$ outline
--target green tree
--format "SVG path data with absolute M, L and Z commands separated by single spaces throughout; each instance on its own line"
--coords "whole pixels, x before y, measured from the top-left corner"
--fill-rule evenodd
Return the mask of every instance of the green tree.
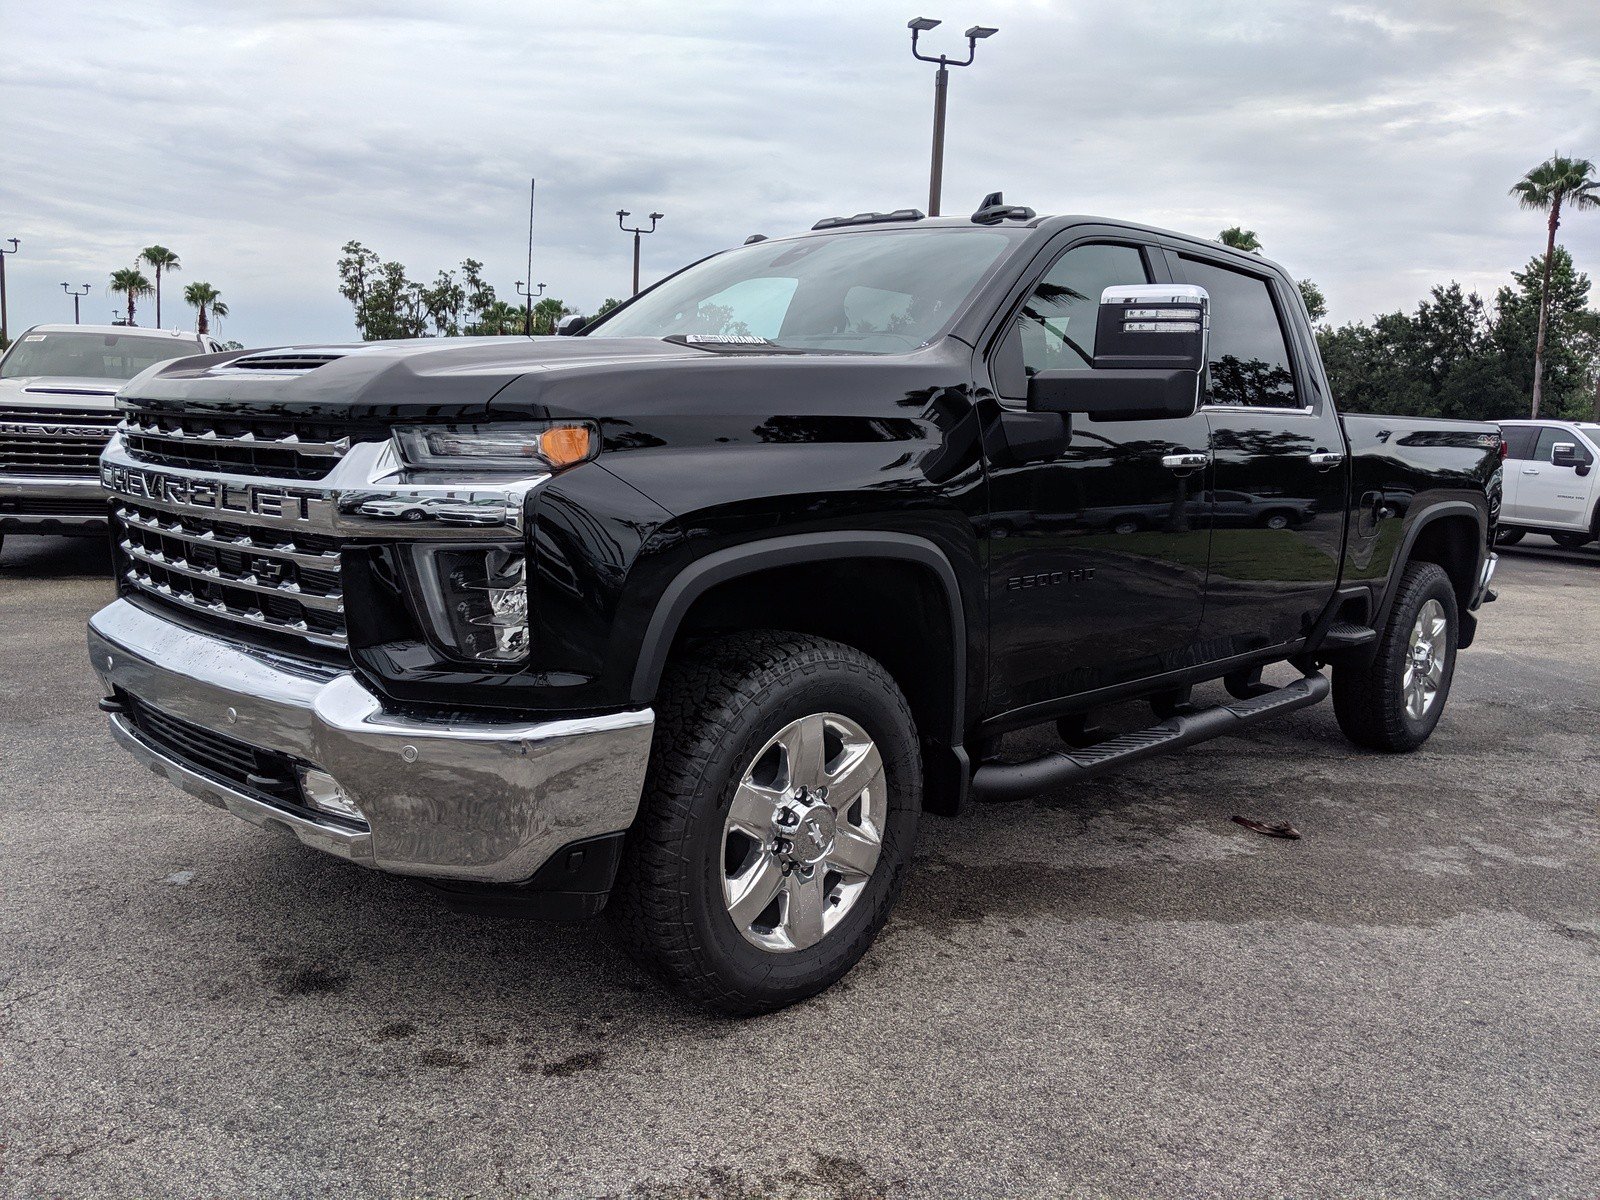
M 1303 279 L 1296 282 L 1306 308 L 1309 319 L 1314 324 L 1320 322 L 1327 314 L 1328 310 L 1325 296 L 1319 287 L 1309 279 Z
M 497 301 L 495 289 L 482 278 L 482 262 L 470 258 L 462 261 L 461 268 L 465 293 L 465 311 L 469 317 L 471 326 L 484 325 L 485 314 Z
M 1556 250 L 1556 237 L 1564 202 L 1575 212 L 1600 207 L 1600 180 L 1595 179 L 1593 162 L 1585 159 L 1569 159 L 1558 154 L 1529 171 L 1509 191 L 1523 208 L 1548 213 L 1547 226 L 1548 232 L 1537 334 L 1534 353 L 1531 414 L 1535 418 L 1539 417 L 1543 395 L 1544 367 L 1551 272 Z
M 185 302 L 196 309 L 197 313 L 196 331 L 200 334 L 210 333 L 211 322 L 230 315 L 227 304 L 221 300 L 219 291 L 207 282 L 197 281 L 186 286 L 183 293 Z
M 456 280 L 454 272 L 440 270 L 434 285 L 424 290 L 423 302 L 428 318 L 439 336 L 458 336 L 461 331 L 461 318 L 466 299 L 466 290 Z
M 177 254 L 160 244 L 146 247 L 139 256 L 140 261 L 152 267 L 154 274 L 154 289 L 156 309 L 156 325 L 159 329 L 162 324 L 162 278 L 164 272 L 174 273 L 182 268 Z
M 503 300 L 494 299 L 479 314 L 478 319 L 466 329 L 469 334 L 480 336 L 510 336 L 524 333 L 526 329 L 526 315 L 522 306 L 511 304 Z
M 590 319 L 592 320 L 604 316 L 616 308 L 620 306 L 621 302 L 618 299 L 609 297 L 604 300 Z
M 111 274 L 109 290 L 114 294 L 122 294 L 126 296 L 127 314 L 127 324 L 135 325 L 135 313 L 136 299 L 150 295 L 153 289 L 149 280 L 136 266 L 117 270 Z
M 1590 279 L 1576 270 L 1569 251 L 1558 246 L 1548 260 L 1537 257 L 1513 275 L 1514 286 L 1500 288 L 1496 296 L 1493 341 L 1504 362 L 1507 376 L 1524 403 L 1540 374 L 1538 410 L 1553 418 L 1582 419 L 1592 410 L 1594 381 L 1600 358 L 1600 315 L 1589 309 Z M 1500 415 L 1522 415 L 1513 409 Z
M 1238 250 L 1260 254 L 1262 250 L 1262 246 L 1253 230 L 1248 230 L 1236 225 L 1223 230 L 1218 234 L 1217 241 L 1224 245 Z
M 564 317 L 576 311 L 557 298 L 547 296 L 535 304 L 533 310 L 532 333 L 546 335 L 554 333 L 557 323 Z

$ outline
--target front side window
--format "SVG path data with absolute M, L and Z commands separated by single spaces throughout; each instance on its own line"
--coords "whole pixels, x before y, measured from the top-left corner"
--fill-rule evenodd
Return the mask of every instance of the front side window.
M 1527 460 L 1532 458 L 1539 431 L 1537 427 L 1521 426 L 1512 426 L 1501 429 L 1507 448 L 1507 459 Z
M 1029 376 L 1043 370 L 1092 368 L 1100 297 L 1107 287 L 1148 282 L 1141 251 L 1124 245 L 1092 244 L 1074 247 L 1057 260 L 1026 301 L 1017 319 L 1025 371 Z
M 80 332 L 36 332 L 24 334 L 0 364 L 0 378 L 49 377 L 95 379 L 125 382 L 154 364 L 202 353 L 202 347 L 197 340 Z
M 1299 408 L 1305 404 L 1299 397 L 1284 331 L 1270 287 L 1265 279 L 1183 256 L 1182 263 L 1187 281 L 1205 288 L 1210 297 L 1210 342 L 1207 405 L 1236 407 Z
M 1555 445 L 1559 443 L 1567 443 L 1573 445 L 1579 462 L 1592 463 L 1593 458 L 1584 442 L 1572 430 L 1548 427 L 1539 430 L 1538 442 L 1533 456 L 1535 461 L 1546 463 L 1553 463 Z
M 910 230 L 850 232 L 758 243 L 725 252 L 686 269 L 615 313 L 586 336 L 663 338 L 680 335 L 762 338 L 776 345 L 801 350 L 895 353 L 917 348 L 943 332 L 1013 240 L 1008 233 L 990 230 Z

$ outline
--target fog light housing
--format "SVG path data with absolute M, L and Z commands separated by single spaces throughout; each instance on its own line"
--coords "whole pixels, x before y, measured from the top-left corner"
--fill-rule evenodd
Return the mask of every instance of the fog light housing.
M 367 824 L 363 812 L 333 776 L 322 770 L 308 767 L 300 769 L 300 784 L 302 794 L 308 806 L 318 811 L 349 820 Z
M 479 662 L 512 664 L 526 661 L 529 648 L 529 619 L 525 553 L 521 546 L 462 547 L 421 545 L 413 547 L 414 580 L 423 617 L 439 648 L 455 658 Z

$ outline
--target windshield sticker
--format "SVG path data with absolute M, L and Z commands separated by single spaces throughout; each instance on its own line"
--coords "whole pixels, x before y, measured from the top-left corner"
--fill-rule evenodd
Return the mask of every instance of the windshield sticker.
M 716 334 L 701 334 L 692 333 L 684 335 L 684 341 L 691 344 L 754 345 L 766 346 L 772 344 L 768 338 L 752 335 Z

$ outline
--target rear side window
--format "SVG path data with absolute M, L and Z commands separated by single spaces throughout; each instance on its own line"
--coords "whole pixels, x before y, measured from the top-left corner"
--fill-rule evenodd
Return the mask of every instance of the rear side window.
M 1210 356 L 1206 404 L 1236 407 L 1302 408 L 1304 404 L 1297 387 L 1283 327 L 1268 280 L 1183 256 L 1182 265 L 1188 281 L 1206 288 L 1211 300 Z
M 1507 448 L 1508 459 L 1527 460 L 1532 458 L 1539 431 L 1537 427 L 1512 426 L 1501 429 Z
M 1534 457 L 1537 462 L 1553 463 L 1554 447 L 1559 443 L 1567 443 L 1573 445 L 1576 451 L 1578 461 L 1591 464 L 1593 459 L 1584 443 L 1570 430 L 1546 427 L 1540 430 Z

